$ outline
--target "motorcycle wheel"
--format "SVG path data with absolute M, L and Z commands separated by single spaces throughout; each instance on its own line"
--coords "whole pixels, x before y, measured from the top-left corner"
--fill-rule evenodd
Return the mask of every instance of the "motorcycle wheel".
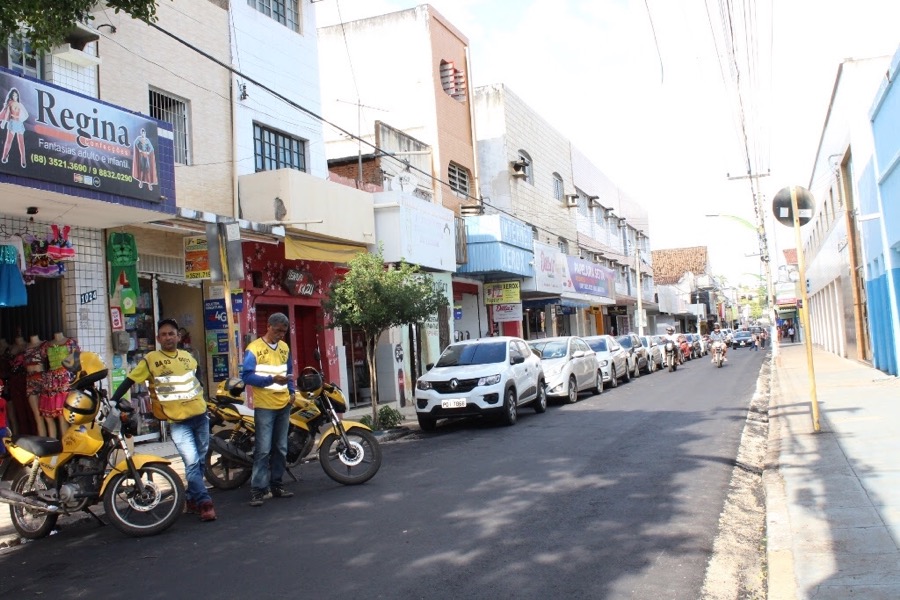
M 40 511 L 27 507 L 10 505 L 10 517 L 15 529 L 25 539 L 37 539 L 45 537 L 50 534 L 57 522 L 59 515 Z M 11 491 L 24 495 L 37 489 L 44 490 L 49 489 L 48 483 L 43 474 L 39 474 L 35 481 L 34 487 L 30 490 L 25 488 L 30 474 L 26 471 L 19 474 L 12 482 Z
M 143 537 L 158 534 L 172 525 L 183 513 L 185 501 L 185 491 L 181 478 L 169 465 L 156 463 L 142 465 L 137 471 L 144 488 L 144 493 L 137 493 L 134 479 L 130 473 L 122 473 L 112 478 L 106 487 L 103 498 L 104 509 L 112 525 L 121 532 L 134 537 Z
M 230 460 L 224 455 L 215 450 L 210 446 L 204 461 L 204 475 L 208 482 L 218 489 L 229 490 L 238 488 L 248 481 L 252 474 L 252 466 Z M 229 438 L 232 430 L 220 430 L 213 435 L 219 438 Z M 253 451 L 252 446 L 248 451 Z
M 319 461 L 323 469 L 328 476 L 339 483 L 346 485 L 357 485 L 366 482 L 376 474 L 381 466 L 382 456 L 379 444 L 374 434 L 367 430 L 356 427 L 345 432 L 351 447 L 346 447 L 339 436 L 335 434 L 329 434 L 320 447 L 318 454 Z

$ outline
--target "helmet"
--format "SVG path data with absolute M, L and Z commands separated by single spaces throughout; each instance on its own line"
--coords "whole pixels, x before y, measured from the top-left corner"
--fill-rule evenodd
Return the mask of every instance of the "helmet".
M 108 369 L 103 360 L 98 354 L 91 352 L 77 350 L 69 355 L 63 360 L 63 365 L 70 374 L 74 375 L 70 386 L 76 389 L 85 389 L 95 382 L 106 378 L 108 373 Z
M 78 390 L 70 390 L 65 401 L 63 409 L 63 417 L 65 421 L 71 425 L 85 424 L 91 422 L 96 415 L 99 405 L 95 396 L 91 393 Z
M 675 329 L 673 328 L 675 327 L 669 326 L 666 328 L 666 332 L 670 334 L 674 333 Z
M 322 393 L 323 387 L 323 380 L 321 375 L 318 371 L 311 367 L 305 367 L 301 372 L 298 379 L 298 389 L 305 398 L 311 400 L 317 397 Z
M 715 323 L 714 325 L 714 329 L 720 329 L 720 327 L 721 327 L 719 323 Z
M 217 402 L 236 403 L 244 403 L 243 394 L 245 390 L 245 384 L 240 378 L 229 378 L 229 379 L 221 381 L 217 387 L 215 394 L 215 398 Z

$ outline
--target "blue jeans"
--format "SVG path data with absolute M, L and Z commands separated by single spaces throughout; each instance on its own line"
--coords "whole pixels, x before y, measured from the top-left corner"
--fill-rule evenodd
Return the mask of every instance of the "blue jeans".
M 187 482 L 186 497 L 187 501 L 198 504 L 211 500 L 204 482 L 204 463 L 209 444 L 210 429 L 208 416 L 206 412 L 183 421 L 170 423 L 171 437 L 177 448 L 183 460 Z
M 285 469 L 291 404 L 289 402 L 285 407 L 278 409 L 266 409 L 256 408 L 254 412 L 255 432 L 254 462 L 252 471 L 251 484 L 252 491 L 265 492 L 271 486 L 280 487 Z

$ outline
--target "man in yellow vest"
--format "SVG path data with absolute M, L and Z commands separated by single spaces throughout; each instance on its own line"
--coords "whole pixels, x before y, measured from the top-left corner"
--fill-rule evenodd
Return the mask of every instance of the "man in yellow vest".
M 164 319 L 158 322 L 157 335 L 158 349 L 147 353 L 139 362 L 113 394 L 112 401 L 116 402 L 134 385 L 147 381 L 154 416 L 161 420 L 169 420 L 171 436 L 183 460 L 187 482 L 186 497 L 186 512 L 200 515 L 202 521 L 212 521 L 217 519 L 211 498 L 205 486 L 203 473 L 205 457 L 208 449 L 210 429 L 203 389 L 196 375 L 198 366 L 196 360 L 187 351 L 178 349 L 178 323 L 173 319 Z
M 247 345 L 243 362 L 241 378 L 252 390 L 254 409 L 255 431 L 254 461 L 251 479 L 251 506 L 261 506 L 265 500 L 272 497 L 287 498 L 295 495 L 283 487 L 282 478 L 285 470 L 288 438 L 290 410 L 295 397 L 295 387 L 290 349 L 283 339 L 289 328 L 289 318 L 281 313 L 273 313 L 268 320 L 266 334 Z

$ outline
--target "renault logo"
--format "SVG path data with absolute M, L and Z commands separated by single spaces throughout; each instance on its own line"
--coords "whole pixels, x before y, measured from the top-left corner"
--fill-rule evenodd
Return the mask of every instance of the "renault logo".
M 451 390 L 455 390 L 457 389 L 459 385 L 459 381 L 455 378 L 454 378 L 450 380 L 450 386 Z

